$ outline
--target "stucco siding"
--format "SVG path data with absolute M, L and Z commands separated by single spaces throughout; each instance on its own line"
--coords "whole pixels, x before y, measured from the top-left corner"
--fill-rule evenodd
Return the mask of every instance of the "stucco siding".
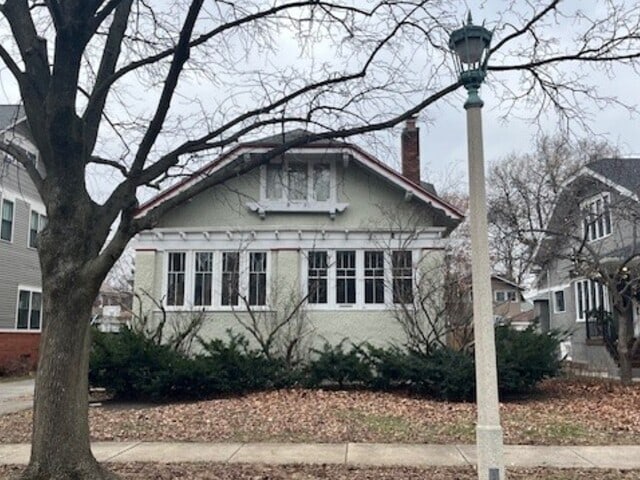
M 388 346 L 392 344 L 402 345 L 406 338 L 404 332 L 391 311 L 364 312 L 360 311 L 309 311 L 306 325 L 309 332 L 307 340 L 312 348 L 320 348 L 326 343 L 337 344 L 346 339 L 345 346 L 367 342 L 377 346 Z M 228 330 L 235 334 L 242 334 L 250 341 L 250 345 L 254 348 L 258 346 L 256 342 L 241 325 L 238 319 L 248 323 L 249 315 L 240 311 L 236 313 L 230 312 L 218 312 L 206 313 L 200 335 L 205 341 L 215 338 L 228 339 Z M 168 315 L 170 324 L 178 319 L 190 315 L 171 312 Z M 153 318 L 157 324 L 161 317 L 160 312 L 154 312 Z M 195 346 L 195 351 L 199 351 L 199 347 Z
M 349 203 L 343 213 L 336 213 L 335 219 L 331 219 L 328 213 L 288 212 L 284 213 L 268 212 L 264 218 L 249 210 L 247 203 L 260 201 L 260 168 L 256 169 L 240 177 L 234 178 L 196 196 L 190 201 L 166 214 L 159 223 L 158 228 L 186 228 L 207 227 L 215 229 L 270 228 L 278 228 L 283 226 L 318 229 L 329 228 L 377 228 L 398 229 L 401 225 L 414 227 L 418 220 L 416 210 L 420 212 L 419 225 L 425 227 L 434 224 L 428 209 L 414 200 L 405 201 L 404 192 L 354 162 L 350 162 L 347 168 L 340 162 L 336 163 L 337 202 Z

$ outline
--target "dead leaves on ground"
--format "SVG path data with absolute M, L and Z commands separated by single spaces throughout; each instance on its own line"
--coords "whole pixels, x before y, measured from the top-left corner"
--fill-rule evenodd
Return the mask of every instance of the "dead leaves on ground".
M 199 441 L 366 442 L 468 443 L 474 442 L 475 404 L 438 402 L 423 398 L 394 393 L 294 389 L 254 393 L 246 396 L 164 405 L 135 405 L 113 404 L 90 409 L 91 433 L 95 440 Z M 608 382 L 591 380 L 557 379 L 544 382 L 537 393 L 524 400 L 502 403 L 501 410 L 506 444 L 640 444 L 640 384 L 626 387 Z M 0 417 L 0 441 L 5 443 L 29 441 L 31 430 L 31 411 Z

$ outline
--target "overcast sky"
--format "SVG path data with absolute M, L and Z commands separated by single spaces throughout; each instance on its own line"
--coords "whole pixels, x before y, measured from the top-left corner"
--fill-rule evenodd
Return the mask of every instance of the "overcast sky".
M 464 92 L 459 91 L 453 99 L 433 105 L 418 118 L 421 131 L 421 153 L 423 165 L 423 177 L 441 187 L 456 181 L 466 182 L 466 151 L 465 112 L 463 108 Z M 488 163 L 498 160 L 511 153 L 523 153 L 530 150 L 536 134 L 542 131 L 552 135 L 560 129 L 552 113 L 533 124 L 519 118 L 530 112 L 516 110 L 511 112 L 507 121 L 501 117 L 505 112 L 491 90 L 492 75 L 489 76 L 480 94 L 483 100 L 485 158 Z M 594 105 L 585 105 L 593 133 L 617 146 L 624 155 L 640 154 L 640 139 L 638 135 L 639 119 L 630 117 L 625 109 L 613 106 L 600 110 Z M 631 104 L 639 104 L 638 75 L 629 70 L 618 69 L 613 79 L 597 73 L 591 76 L 599 85 L 601 92 L 606 95 L 615 95 Z M 506 3 L 497 1 L 474 2 L 470 1 L 462 2 L 474 9 L 474 18 L 478 21 L 487 20 L 487 27 L 493 28 L 500 13 L 499 9 Z M 399 162 L 399 136 L 401 128 L 397 128 L 390 132 L 379 136 L 388 147 L 386 154 L 381 154 L 382 159 L 397 166 Z M 17 88 L 3 68 L 0 72 L 0 103 L 16 103 L 20 101 Z M 568 0 L 562 5 L 575 5 L 587 10 L 600 8 L 603 3 L 598 0 Z M 574 133 L 579 136 L 589 133 L 575 129 Z M 366 147 L 366 142 L 354 140 Z M 461 9 L 461 18 L 465 12 Z

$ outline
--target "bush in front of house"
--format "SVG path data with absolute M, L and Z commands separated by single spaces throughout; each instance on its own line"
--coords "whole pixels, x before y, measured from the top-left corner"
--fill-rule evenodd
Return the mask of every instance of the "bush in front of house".
M 443 347 L 431 350 L 429 355 L 395 346 L 380 348 L 367 344 L 345 348 L 345 339 L 337 345 L 325 344 L 322 349 L 314 350 L 309 363 L 302 368 L 291 368 L 281 359 L 268 357 L 261 351 L 252 349 L 244 336 L 230 334 L 227 340 L 217 339 L 201 343 L 202 353 L 195 356 L 189 356 L 147 337 L 142 333 L 125 329 L 117 334 L 94 332 L 90 368 L 90 385 L 104 387 L 120 399 L 143 400 L 193 399 L 301 385 L 312 388 L 325 386 L 348 387 L 361 387 L 377 390 L 405 389 L 414 393 L 448 401 L 469 401 L 475 397 L 475 373 L 473 353 Z M 504 397 L 528 393 L 544 378 L 556 376 L 561 371 L 557 353 L 561 337 L 557 333 L 545 334 L 538 332 L 532 327 L 520 332 L 501 326 L 496 329 L 496 342 L 499 394 Z
M 148 399 L 157 400 L 180 395 L 180 387 L 193 381 L 187 358 L 165 345 L 158 345 L 151 339 L 128 329 L 122 329 L 118 334 L 104 333 L 94 330 L 90 361 L 89 381 L 92 386 L 104 387 L 119 398 L 134 400 Z
M 205 353 L 191 357 L 166 345 L 157 343 L 143 334 L 129 329 L 122 329 L 118 334 L 94 332 L 90 363 L 89 381 L 92 386 L 103 387 L 119 399 L 156 401 L 174 399 L 195 399 L 227 394 L 235 394 L 271 388 L 279 388 L 290 385 L 291 375 L 280 360 L 269 360 L 259 353 L 248 348 L 248 342 L 243 336 L 230 336 L 228 341 L 217 339 L 202 344 Z
M 368 383 L 369 387 L 375 390 L 381 390 L 386 391 L 395 389 L 408 387 L 411 377 L 410 373 L 413 364 L 412 359 L 412 355 L 408 354 L 407 349 L 393 345 L 385 348 L 375 346 L 366 343 L 358 347 L 358 351 L 368 365 L 371 372 L 371 377 Z
M 475 394 L 475 372 L 473 355 L 467 352 L 454 350 L 443 346 L 427 356 L 417 352 L 408 353 L 411 367 L 408 371 L 408 378 L 411 391 L 441 400 L 454 401 L 468 401 L 473 399 Z
M 555 377 L 560 373 L 561 367 L 560 357 L 558 355 L 562 334 L 556 331 L 545 333 L 539 333 L 533 325 L 522 331 L 517 331 L 507 326 L 500 326 L 496 328 L 496 342 L 498 377 L 498 387 L 501 395 L 506 396 L 525 394 L 533 390 L 538 383 L 545 378 Z
M 325 343 L 322 349 L 313 349 L 314 356 L 303 373 L 304 378 L 303 384 L 308 387 L 317 387 L 325 385 L 336 385 L 340 388 L 357 385 L 367 385 L 371 382 L 372 376 L 371 368 L 358 347 L 353 344 L 349 350 L 344 349 L 345 338 L 339 344 L 335 345 Z
M 214 385 L 212 392 L 228 394 L 287 387 L 292 385 L 298 380 L 298 372 L 293 369 L 287 368 L 285 361 L 279 358 L 268 358 L 261 351 L 250 348 L 248 339 L 242 335 L 238 335 L 228 332 L 228 340 L 216 339 L 201 343 L 205 353 L 197 357 L 205 373 L 202 381 Z

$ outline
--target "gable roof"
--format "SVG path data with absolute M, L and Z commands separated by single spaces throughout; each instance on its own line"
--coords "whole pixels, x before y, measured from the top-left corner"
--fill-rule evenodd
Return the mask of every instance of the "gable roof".
M 22 105 L 0 105 L 0 131 L 5 130 L 5 129 L 14 125 L 20 121 L 26 118 L 25 115 L 24 109 Z
M 637 196 L 640 191 L 640 158 L 603 158 L 590 163 L 584 168 L 582 173 L 589 175 L 616 189 L 620 192 L 629 196 L 633 195 Z
M 601 158 L 587 164 L 574 175 L 564 182 L 563 188 L 551 215 L 548 220 L 545 230 L 557 222 L 558 215 L 563 216 L 559 211 L 566 211 L 567 196 L 571 197 L 570 202 L 575 202 L 577 197 L 568 191 L 581 179 L 589 178 L 601 183 L 636 202 L 640 202 L 640 158 Z M 544 263 L 553 253 L 553 248 L 545 248 L 550 241 L 549 235 L 544 234 L 536 246 L 533 255 L 534 263 Z
M 515 288 L 521 291 L 525 290 L 525 289 L 513 281 L 508 279 L 505 277 L 496 274 L 492 274 L 490 278 L 506 284 Z
M 246 142 L 245 145 L 249 145 L 267 147 L 274 147 L 281 146 L 285 144 L 308 137 L 312 136 L 314 133 L 304 129 L 296 129 L 269 136 L 254 141 Z M 346 142 L 340 141 L 333 139 L 321 139 L 306 143 L 306 145 L 321 146 L 343 146 L 350 145 Z
M 289 149 L 284 153 L 312 153 L 316 151 L 323 153 L 335 153 L 350 154 L 355 161 L 399 187 L 405 190 L 406 194 L 424 202 L 441 211 L 451 220 L 458 222 L 464 218 L 464 213 L 435 194 L 435 192 L 411 181 L 381 161 L 354 144 L 340 141 L 323 139 L 318 141 L 313 141 L 302 146 Z M 200 182 L 208 175 L 233 165 L 246 154 L 268 152 L 270 149 L 313 134 L 311 132 L 301 129 L 291 131 L 238 145 L 176 184 L 168 188 L 139 207 L 136 215 L 140 216 L 155 206 Z

